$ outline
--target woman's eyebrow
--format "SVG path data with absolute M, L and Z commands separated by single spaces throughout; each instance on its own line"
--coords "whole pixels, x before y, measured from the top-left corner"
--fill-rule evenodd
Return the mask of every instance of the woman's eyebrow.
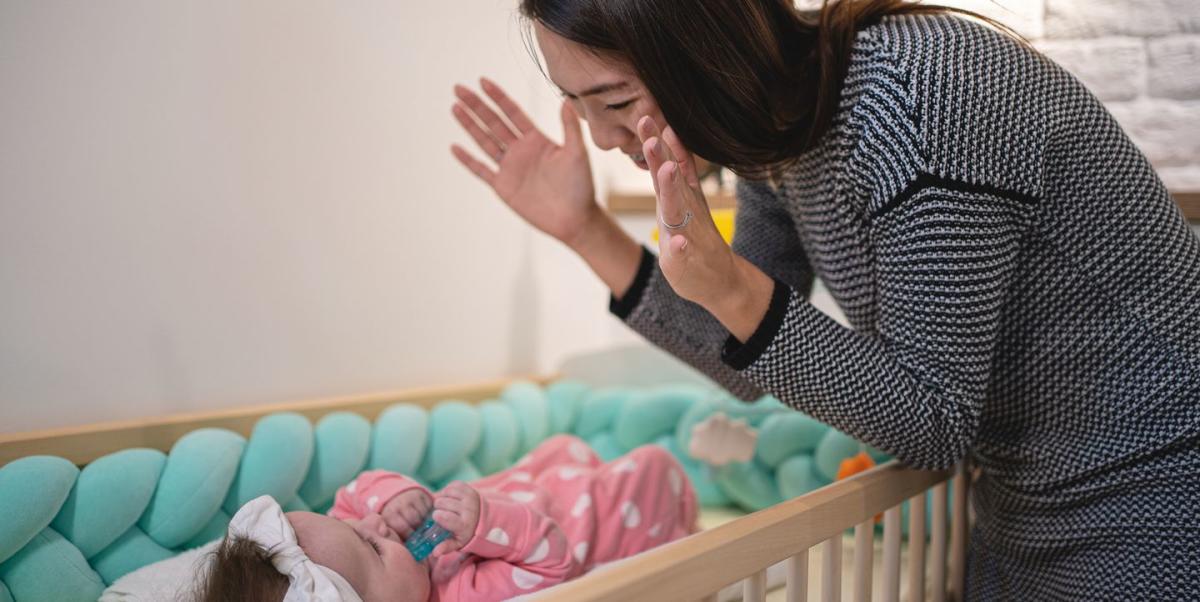
M 629 86 L 628 82 L 621 82 L 607 83 L 594 86 L 576 95 L 566 91 L 560 87 L 559 88 L 563 95 L 569 98 L 580 98 L 617 90 L 623 89 Z

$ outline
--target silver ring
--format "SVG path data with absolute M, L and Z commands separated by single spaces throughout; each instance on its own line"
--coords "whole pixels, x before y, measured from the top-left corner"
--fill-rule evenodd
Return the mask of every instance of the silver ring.
M 687 226 L 693 216 L 692 211 L 687 211 L 684 218 L 682 222 L 676 225 L 667 224 L 665 220 L 660 219 L 660 221 L 665 228 L 671 230 L 675 230 L 683 228 Z

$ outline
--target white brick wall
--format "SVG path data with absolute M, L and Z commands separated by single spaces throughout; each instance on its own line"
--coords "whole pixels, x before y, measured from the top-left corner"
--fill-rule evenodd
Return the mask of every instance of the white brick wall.
M 1033 41 L 1041 51 L 1073 73 L 1106 104 L 1131 137 L 1147 155 L 1171 190 L 1200 191 L 1200 0 L 928 0 L 932 3 L 970 9 L 1005 23 Z
M 1147 155 L 1171 190 L 1200 191 L 1200 0 L 1045 0 L 1043 35 L 1034 41 L 1047 55 L 1077 76 L 1106 104 L 1131 137 Z

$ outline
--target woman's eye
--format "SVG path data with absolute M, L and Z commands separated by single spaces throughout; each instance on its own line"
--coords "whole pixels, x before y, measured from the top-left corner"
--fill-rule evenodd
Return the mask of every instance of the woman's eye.
M 614 111 L 623 109 L 630 105 L 634 101 L 630 100 L 624 102 L 613 104 L 606 105 L 606 110 L 610 110 Z

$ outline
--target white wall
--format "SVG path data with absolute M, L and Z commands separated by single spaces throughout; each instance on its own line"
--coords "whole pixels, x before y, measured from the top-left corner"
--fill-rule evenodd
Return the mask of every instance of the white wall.
M 558 137 L 557 99 L 526 53 L 512 0 L 463 3 L 382 1 L 316 2 L 209 0 L 79 2 L 0 0 L 0 421 L 0 432 L 217 407 L 478 380 L 550 370 L 565 352 L 631 338 L 607 313 L 605 292 L 578 260 L 524 225 L 450 157 L 449 143 L 465 139 L 450 116 L 451 86 L 486 73 L 504 84 Z
M 512 0 L 468 2 L 221 0 L 0 1 L 0 432 L 258 403 L 548 372 L 572 352 L 637 340 L 606 312 L 607 294 L 578 259 L 524 225 L 451 159 L 448 145 L 465 139 L 449 115 L 452 85 L 487 74 L 501 82 L 557 138 L 557 98 L 526 54 Z M 1143 36 L 1149 63 L 1131 75 L 1139 93 L 1128 105 L 1169 103 L 1189 116 L 1198 98 L 1159 98 L 1153 81 L 1156 41 L 1194 53 L 1195 11 L 1189 0 L 1154 0 L 1130 23 L 1169 23 L 1127 32 L 1106 30 L 1123 22 L 1115 0 L 1104 0 L 1104 12 L 1077 10 L 1072 0 L 953 0 L 1012 23 L 1029 36 L 1058 39 L 1054 54 L 1071 50 L 1073 36 Z M 601 197 L 607 187 L 648 188 L 646 177 L 619 155 L 593 155 Z M 1191 134 L 1179 123 L 1143 124 L 1124 112 L 1140 144 Z M 1171 184 L 1192 182 L 1196 157 L 1166 157 L 1150 152 Z M 624 219 L 629 230 L 644 240 L 652 219 Z M 817 306 L 836 313 L 827 295 L 816 294 Z M 1091 18 L 1083 31 L 1068 24 Z M 1106 44 L 1082 39 L 1082 48 Z

